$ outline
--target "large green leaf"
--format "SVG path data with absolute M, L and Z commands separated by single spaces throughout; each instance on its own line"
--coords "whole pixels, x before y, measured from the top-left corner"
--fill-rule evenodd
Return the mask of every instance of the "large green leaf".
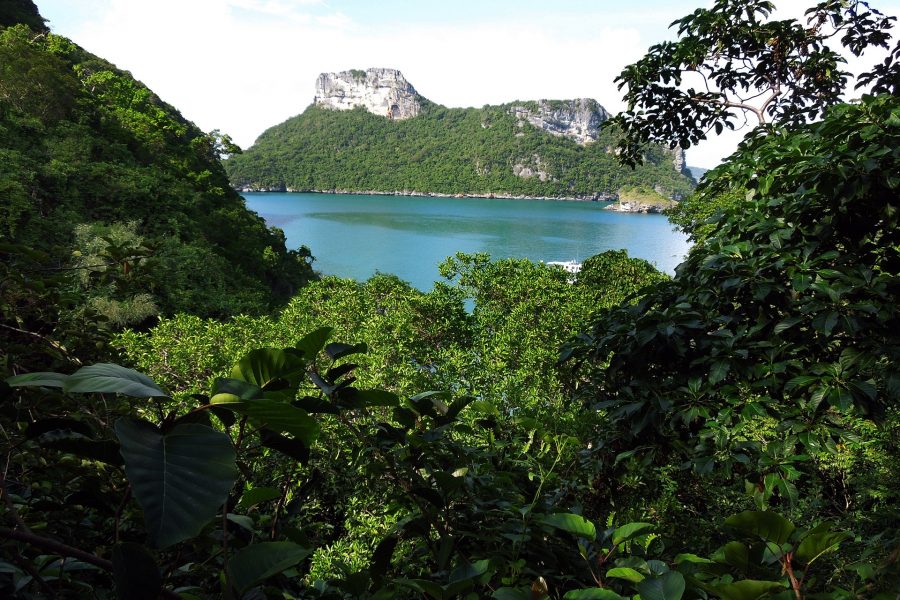
M 490 560 L 484 559 L 471 563 L 467 563 L 459 566 L 452 571 L 449 578 L 450 582 L 444 589 L 446 597 L 454 597 L 473 586 L 475 582 L 482 578 L 486 579 L 491 568 L 491 564 Z
M 744 544 L 737 541 L 731 541 L 722 547 L 720 555 L 722 562 L 737 568 L 746 574 L 750 569 L 750 549 Z
M 818 557 L 825 553 L 836 549 L 840 543 L 849 538 L 850 534 L 846 532 L 823 532 L 808 534 L 800 544 L 794 556 L 803 563 L 808 565 L 815 561 Z
M 64 391 L 71 393 L 116 393 L 136 397 L 168 397 L 167 393 L 148 377 L 136 371 L 114 364 L 101 363 L 83 367 L 68 377 L 63 386 Z
M 332 327 L 321 327 L 305 335 L 294 347 L 300 351 L 305 359 L 312 361 L 322 349 L 333 331 Z
M 717 360 L 711 365 L 709 379 L 710 384 L 716 384 L 723 380 L 727 375 L 730 369 L 731 364 L 726 360 Z
M 684 594 L 686 583 L 683 575 L 676 571 L 670 571 L 659 577 L 645 579 L 638 584 L 637 588 L 642 600 L 680 600 Z
M 318 435 L 320 427 L 316 421 L 304 410 L 287 403 L 263 398 L 259 398 L 248 401 L 241 401 L 236 396 L 228 394 L 219 394 L 210 399 L 215 405 L 227 408 L 237 413 L 248 417 L 259 426 L 278 432 L 289 433 L 308 446 L 312 444 Z
M 449 581 L 452 583 L 478 578 L 487 573 L 491 565 L 489 560 L 481 560 L 474 563 L 466 563 L 455 568 L 450 574 Z
M 309 445 L 299 440 L 284 436 L 264 427 L 259 430 L 260 445 L 275 450 L 303 464 L 308 462 L 310 455 L 310 449 Z
M 712 587 L 713 591 L 724 600 L 756 600 L 778 592 L 784 589 L 784 586 L 776 582 L 769 581 L 749 580 L 743 580 L 735 583 L 723 584 Z
M 270 348 L 263 348 L 253 350 L 243 357 L 233 369 L 230 378 L 242 380 L 264 389 L 268 385 L 276 381 L 293 377 L 305 370 L 305 362 L 295 355 L 280 349 Z
M 541 522 L 574 535 L 591 540 L 596 539 L 596 530 L 594 524 L 589 521 L 580 515 L 569 513 L 556 513 L 545 516 Z
M 758 536 L 767 541 L 772 542 L 780 546 L 788 541 L 795 528 L 791 522 L 776 513 L 769 511 L 745 511 L 727 518 L 725 524 L 735 528 L 747 534 Z
M 243 509 L 247 509 L 260 503 L 276 499 L 281 497 L 281 491 L 273 487 L 257 487 L 244 491 L 237 506 Z
M 635 522 L 623 525 L 615 529 L 612 536 L 612 541 L 614 545 L 618 545 L 622 543 L 649 533 L 653 530 L 654 526 L 649 523 Z
M 214 382 L 211 396 L 210 403 L 214 404 L 222 402 L 240 400 L 245 401 L 263 397 L 264 393 L 262 389 L 258 386 L 240 379 L 230 378 L 217 378 Z M 233 398 L 229 398 L 225 396 L 233 396 Z
M 163 548 L 197 535 L 202 528 L 224 502 L 238 474 L 234 449 L 228 436 L 207 426 L 189 423 L 177 425 L 165 434 L 148 422 L 122 418 L 116 422 L 115 427 L 125 464 L 125 471 L 136 499 L 143 509 L 150 540 L 156 547 Z
M 623 579 L 635 583 L 637 583 L 645 579 L 645 575 L 634 569 L 629 567 L 616 567 L 609 570 L 606 575 L 607 578 L 614 578 Z
M 290 542 L 263 542 L 248 546 L 236 552 L 228 561 L 227 569 L 232 585 L 242 594 L 252 587 L 268 578 L 281 572 L 295 565 L 309 555 L 311 551 L 303 546 Z
M 45 387 L 62 388 L 69 376 L 63 374 L 51 372 L 35 372 L 6 378 L 7 385 L 14 387 Z
M 364 354 L 368 352 L 368 347 L 365 342 L 351 345 L 342 343 L 334 343 L 328 344 L 325 348 L 325 352 L 332 360 L 336 360 L 355 354 Z
M 374 581 L 380 581 L 387 572 L 390 567 L 394 551 L 398 543 L 399 539 L 396 535 L 389 535 L 382 539 L 374 550 L 370 564 L 369 571 Z

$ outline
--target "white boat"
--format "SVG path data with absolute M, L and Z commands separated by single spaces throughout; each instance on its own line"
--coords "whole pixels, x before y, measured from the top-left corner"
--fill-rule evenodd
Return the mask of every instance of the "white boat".
M 569 273 L 576 274 L 580 272 L 582 265 L 583 264 L 574 260 L 569 261 L 550 261 L 544 264 L 548 265 L 559 266 Z

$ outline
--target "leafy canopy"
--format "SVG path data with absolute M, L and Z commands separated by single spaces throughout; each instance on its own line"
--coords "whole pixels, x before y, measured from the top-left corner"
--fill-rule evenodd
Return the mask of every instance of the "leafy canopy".
M 900 99 L 881 95 L 831 109 L 822 122 L 775 134 L 751 136 L 732 160 L 712 173 L 705 185 L 712 191 L 739 183 L 753 192 L 751 200 L 720 217 L 711 236 L 691 253 L 672 281 L 659 283 L 635 305 L 615 308 L 599 318 L 575 353 L 591 374 L 590 399 L 609 412 L 616 438 L 657 440 L 655 448 L 673 447 L 700 468 L 712 468 L 708 458 L 723 449 L 735 451 L 735 433 L 758 414 L 776 419 L 786 439 L 809 450 L 840 434 L 842 419 L 854 413 L 877 419 L 900 399 L 900 374 L 895 370 L 900 353 L 897 303 L 900 256 L 897 215 L 900 158 Z
M 644 166 L 636 170 L 622 168 L 611 151 L 618 137 L 614 130 L 601 131 L 598 141 L 582 146 L 570 139 L 553 136 L 516 117 L 513 112 L 518 104 L 477 108 L 448 108 L 428 103 L 418 117 L 395 122 L 360 108 L 344 112 L 311 105 L 305 112 L 265 131 L 251 149 L 224 162 L 232 184 L 254 188 L 309 190 L 396 191 L 485 194 L 494 193 L 568 197 L 616 194 L 624 185 L 663 189 L 667 195 L 681 197 L 691 190 L 694 184 L 674 167 L 672 153 L 658 147 L 649 148 Z
M 886 16 L 862 1 L 824 0 L 806 11 L 806 25 L 794 19 L 771 20 L 775 4 L 765 0 L 717 0 L 710 9 L 701 8 L 671 24 L 677 28 L 678 40 L 653 45 L 642 59 L 626 67 L 616 80 L 629 108 L 610 121 L 625 132 L 619 144 L 620 158 L 631 164 L 640 163 L 647 143 L 660 143 L 687 149 L 714 131 L 718 134 L 753 119 L 758 125 L 774 121 L 793 126 L 821 115 L 825 108 L 839 102 L 849 74 L 841 68 L 847 60 L 826 42 L 836 38 L 845 49 L 857 57 L 870 47 L 887 47 L 894 18 Z

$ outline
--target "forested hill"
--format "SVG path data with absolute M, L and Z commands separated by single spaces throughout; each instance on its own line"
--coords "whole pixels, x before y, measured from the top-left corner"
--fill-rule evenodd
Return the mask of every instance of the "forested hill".
M 147 316 L 183 311 L 212 315 L 265 311 L 275 297 L 285 299 L 313 274 L 305 256 L 287 250 L 282 232 L 268 229 L 262 219 L 246 209 L 243 199 L 231 189 L 219 159 L 224 139 L 217 134 L 205 134 L 128 73 L 43 28 L 43 21 L 31 2 L 5 0 L 0 23 L 0 207 L 0 240 L 3 271 L 22 276 L 22 286 L 30 285 L 36 273 L 74 273 L 66 285 L 114 321 L 133 322 Z M 25 323 L 21 302 L 4 297 L 3 318 Z
M 337 110 L 318 100 L 301 114 L 265 131 L 249 150 L 224 162 L 232 184 L 239 188 L 262 189 L 431 192 L 448 194 L 511 195 L 594 198 L 616 194 L 623 186 L 656 188 L 667 196 L 679 197 L 690 191 L 694 182 L 682 171 L 683 156 L 655 146 L 648 149 L 645 164 L 633 170 L 618 164 L 612 151 L 616 141 L 614 131 L 594 128 L 589 139 L 574 140 L 572 135 L 549 133 L 560 122 L 567 126 L 579 115 L 584 118 L 586 101 L 592 104 L 595 116 L 605 117 L 605 111 L 591 100 L 523 102 L 479 108 L 446 108 L 419 97 L 421 106 L 416 115 L 402 120 L 376 114 L 362 106 L 348 110 Z M 546 127 L 535 126 L 533 120 Z
M 229 147 L 227 136 L 204 133 L 130 75 L 65 38 L 48 32 L 41 16 L 30 0 L 0 1 L 0 292 L 0 362 L 13 371 L 45 364 L 41 353 L 48 352 L 59 360 L 88 359 L 101 348 L 108 332 L 126 326 L 147 326 L 157 317 L 184 311 L 208 317 L 265 313 L 284 302 L 313 275 L 306 249 L 288 251 L 282 231 L 268 228 L 231 187 L 218 156 Z

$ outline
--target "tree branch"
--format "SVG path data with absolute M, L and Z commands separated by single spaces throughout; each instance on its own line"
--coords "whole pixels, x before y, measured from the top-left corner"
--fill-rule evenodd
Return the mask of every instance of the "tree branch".
M 59 343 L 37 333 L 0 323 L 0 327 L 25 335 L 33 337 L 42 341 L 48 345 L 62 353 L 69 361 L 78 366 L 82 366 L 82 362 L 77 357 L 71 356 L 65 348 Z
M 113 564 L 112 562 L 85 551 L 54 540 L 37 535 L 33 533 L 16 529 L 10 529 L 6 527 L 0 527 L 0 536 L 4 536 L 29 544 L 38 548 L 64 556 L 68 556 L 98 567 L 107 571 L 113 571 Z

